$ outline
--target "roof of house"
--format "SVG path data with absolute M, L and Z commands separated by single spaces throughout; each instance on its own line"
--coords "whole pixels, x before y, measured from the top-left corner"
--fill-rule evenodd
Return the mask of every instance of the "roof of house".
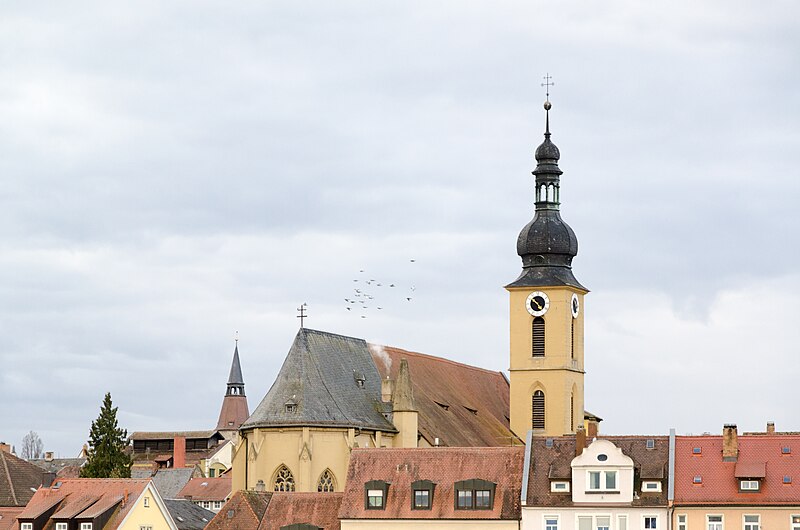
M 508 415 L 509 407 L 509 383 L 501 372 L 492 371 L 459 363 L 442 358 L 385 346 L 370 345 L 370 352 L 382 378 L 397 379 L 401 359 L 406 359 L 409 367 L 415 404 L 418 411 L 418 431 L 429 445 L 434 445 L 437 437 L 440 445 L 466 447 L 507 446 L 514 442 L 522 443 L 510 430 Z
M 0 451 L 0 507 L 10 507 L 25 506 L 34 494 L 34 490 L 41 486 L 45 472 L 39 467 L 5 451 Z
M 724 462 L 722 456 L 722 436 L 717 435 L 691 436 L 676 436 L 675 473 L 675 503 L 685 505 L 770 505 L 797 504 L 800 497 L 800 434 L 776 434 L 738 435 L 738 457 L 736 461 Z M 739 479 L 759 479 L 760 486 L 758 491 L 739 491 Z M 784 477 L 789 477 L 789 483 L 784 483 Z M 695 483 L 695 477 L 699 477 L 699 483 Z M 699 453 L 695 453 L 694 448 L 699 448 Z
M 163 499 L 177 499 L 180 497 L 179 493 L 193 477 L 195 472 L 195 468 L 171 468 L 167 469 L 159 469 L 152 478 L 153 483 L 156 488 Z
M 203 530 L 214 517 L 215 513 L 197 505 L 193 502 L 188 500 L 174 499 L 165 499 L 164 503 L 178 530 Z
M 104 527 L 104 530 L 115 530 L 129 512 L 150 481 L 142 479 L 107 479 L 86 478 L 82 479 L 66 479 L 56 482 L 49 488 L 39 488 L 18 519 L 35 519 L 52 510 L 62 518 L 87 519 L 97 517 L 108 511 L 113 511 L 113 515 Z
M 512 520 L 520 518 L 520 486 L 522 481 L 524 446 L 511 447 L 451 447 L 408 449 L 355 449 L 351 454 L 343 500 L 339 515 L 340 519 L 481 519 Z M 495 484 L 495 499 L 491 510 L 455 510 L 455 482 L 480 478 Z M 427 480 L 435 483 L 431 510 L 411 510 L 412 482 Z M 388 482 L 389 486 L 383 510 L 367 510 L 365 506 L 365 484 L 374 480 Z
M 232 477 L 217 477 L 215 478 L 193 478 L 182 488 L 178 494 L 178 498 L 186 498 L 195 501 L 223 501 L 231 494 L 232 488 Z
M 172 440 L 177 437 L 181 437 L 189 439 L 205 439 L 213 437 L 217 435 L 218 438 L 222 439 L 217 430 L 205 430 L 203 431 L 176 431 L 154 432 L 148 432 L 140 431 L 130 434 L 129 439 L 134 441 L 139 440 Z
M 16 523 L 15 525 L 16 517 L 23 511 L 24 507 L 0 507 L 0 530 L 16 530 Z
M 341 506 L 343 497 L 342 493 L 273 493 L 264 516 L 257 530 L 278 530 L 282 527 L 294 524 L 307 523 L 328 530 L 339 530 L 340 524 L 337 515 Z
M 573 505 L 571 493 L 551 492 L 551 480 L 572 480 L 572 461 L 576 456 L 576 435 L 549 438 L 541 437 L 533 437 L 530 448 L 531 453 L 526 501 L 527 506 L 540 506 L 569 507 Z M 605 440 L 609 440 L 622 450 L 623 454 L 631 458 L 634 463 L 634 490 L 639 494 L 634 496 L 631 506 L 667 506 L 667 489 L 669 447 L 669 438 L 665 436 L 601 436 Z M 641 492 L 641 482 L 648 479 L 664 481 L 660 492 Z M 647 449 L 647 440 L 653 440 L 653 449 Z M 592 441 L 587 438 L 585 446 Z
M 364 340 L 301 327 L 271 388 L 242 428 L 301 425 L 308 426 L 330 426 L 394 432 L 395 428 L 383 415 L 384 405 L 381 401 L 381 380 Z
M 272 496 L 272 492 L 260 492 L 240 490 L 233 494 L 222 510 L 216 515 L 207 526 L 207 530 L 252 530 L 258 528 L 265 514 Z
M 86 463 L 87 459 L 81 457 L 75 458 L 29 459 L 28 462 L 32 463 L 47 472 L 56 473 L 57 476 L 67 478 L 77 478 L 81 468 Z

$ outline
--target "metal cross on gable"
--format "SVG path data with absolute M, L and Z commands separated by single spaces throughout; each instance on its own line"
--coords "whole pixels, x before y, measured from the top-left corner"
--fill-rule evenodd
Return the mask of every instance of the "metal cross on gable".
M 303 303 L 300 307 L 296 308 L 299 314 L 297 316 L 300 320 L 300 327 L 303 328 L 304 326 L 304 319 L 308 317 L 308 315 L 306 315 L 306 311 L 307 303 Z
M 552 80 L 552 76 L 549 76 L 549 72 L 542 78 L 546 81 L 540 85 L 543 87 L 546 87 L 546 97 L 548 101 L 549 99 L 549 90 L 550 86 L 554 86 L 554 83 L 550 80 Z

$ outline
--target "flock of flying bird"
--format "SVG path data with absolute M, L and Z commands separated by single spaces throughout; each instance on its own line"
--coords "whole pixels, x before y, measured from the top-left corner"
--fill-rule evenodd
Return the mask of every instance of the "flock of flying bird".
M 398 298 L 407 302 L 411 302 L 416 288 L 413 285 L 406 289 L 395 283 L 379 281 L 373 278 L 367 279 L 368 275 L 353 279 L 354 284 L 353 293 L 350 298 L 344 298 L 345 306 L 345 310 L 355 314 L 360 313 L 360 318 L 367 318 L 366 312 L 372 309 L 379 310 L 383 310 L 385 305 L 382 301 L 390 300 L 391 303 L 390 297 Z M 365 274 L 365 270 L 359 270 L 360 275 Z M 415 263 L 416 259 L 410 259 L 409 263 Z

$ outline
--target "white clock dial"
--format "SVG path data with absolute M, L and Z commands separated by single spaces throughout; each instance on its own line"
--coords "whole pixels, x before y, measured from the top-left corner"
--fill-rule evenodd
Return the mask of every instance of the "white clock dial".
M 579 314 L 580 310 L 580 302 L 577 294 L 572 293 L 571 304 L 571 310 L 573 318 L 577 318 Z
M 526 310 L 532 315 L 537 317 L 545 314 L 549 308 L 550 302 L 548 297 L 545 293 L 538 291 L 534 291 L 526 298 Z

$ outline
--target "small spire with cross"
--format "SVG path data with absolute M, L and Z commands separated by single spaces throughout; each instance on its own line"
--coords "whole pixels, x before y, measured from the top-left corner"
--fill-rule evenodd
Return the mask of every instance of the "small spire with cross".
M 549 101 L 549 88 L 550 86 L 554 86 L 554 83 L 550 80 L 552 80 L 552 76 L 550 76 L 548 72 L 543 78 L 546 81 L 540 85 L 543 87 L 546 87 L 546 100 Z
M 545 82 L 540 85 L 546 88 L 546 100 L 544 104 L 544 108 L 546 111 L 546 127 L 545 135 L 548 139 L 550 135 L 549 126 L 549 110 L 551 109 L 552 105 L 549 100 L 549 88 L 555 84 L 552 81 L 552 76 L 550 76 L 548 72 L 543 78 Z
M 237 329 L 235 332 L 235 342 L 238 346 L 239 334 L 238 330 Z
M 306 311 L 307 303 L 303 303 L 300 307 L 297 308 L 298 313 L 299 313 L 296 317 L 300 319 L 300 329 L 304 328 L 304 319 L 308 317 L 306 313 Z

